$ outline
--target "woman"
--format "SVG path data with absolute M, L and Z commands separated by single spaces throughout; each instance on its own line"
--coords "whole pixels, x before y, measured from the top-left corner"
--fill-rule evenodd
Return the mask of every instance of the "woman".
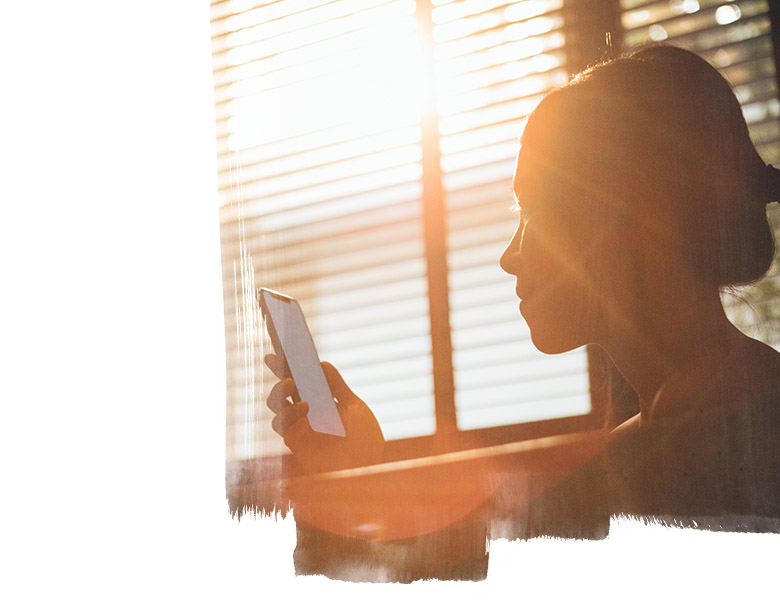
M 755 281 L 766 274 L 774 257 L 774 242 L 766 217 L 766 203 L 780 198 L 779 174 L 763 163 L 753 147 L 738 102 L 720 74 L 694 54 L 674 47 L 656 46 L 591 68 L 546 96 L 527 121 L 513 183 L 520 210 L 520 226 L 501 259 L 501 267 L 516 278 L 520 308 L 536 348 L 548 354 L 562 353 L 592 342 L 603 347 L 640 397 L 640 412 L 611 432 L 608 448 L 600 462 L 578 475 L 587 479 L 605 471 L 608 482 L 605 495 L 589 500 L 593 506 L 606 504 L 609 512 L 693 519 L 700 524 L 753 529 L 772 527 L 770 519 L 780 516 L 780 354 L 743 334 L 727 320 L 720 298 L 721 290 Z M 332 366 L 325 367 L 349 434 L 347 440 L 335 440 L 312 433 L 304 416 L 308 407 L 287 401 L 294 387 L 290 380 L 281 381 L 270 393 L 267 405 L 278 414 L 273 426 L 303 463 L 312 468 L 335 467 L 380 460 L 383 442 L 380 428 L 366 406 L 351 393 Z M 555 493 L 566 495 L 566 485 Z

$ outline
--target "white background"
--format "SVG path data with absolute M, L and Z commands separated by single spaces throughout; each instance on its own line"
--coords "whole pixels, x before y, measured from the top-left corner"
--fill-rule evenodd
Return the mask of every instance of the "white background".
M 0 500 L 0 593 L 3 597 L 178 598 L 269 597 L 272 589 L 291 597 L 338 594 L 347 597 L 445 594 L 456 599 L 481 594 L 567 596 L 648 597 L 685 592 L 711 597 L 776 595 L 774 574 L 780 553 L 780 536 L 717 534 L 620 524 L 606 542 L 493 542 L 487 582 L 392 585 L 349 584 L 292 576 L 293 523 L 247 518 L 239 523 L 228 516 L 224 485 L 224 350 L 208 11 L 206 0 L 103 2 L 6 2 L 0 9 L 0 270 L 2 285 L 0 458 L 2 462 Z

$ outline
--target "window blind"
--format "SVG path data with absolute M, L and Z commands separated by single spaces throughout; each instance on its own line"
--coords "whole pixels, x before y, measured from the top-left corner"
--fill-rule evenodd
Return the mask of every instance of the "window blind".
M 433 12 L 439 122 L 442 175 L 448 215 L 448 251 L 456 415 L 460 429 L 474 429 L 584 414 L 590 411 L 589 384 L 585 349 L 553 357 L 540 354 L 532 345 L 527 327 L 518 312 L 513 280 L 497 264 L 518 222 L 510 211 L 513 204 L 512 179 L 519 140 L 526 118 L 548 90 L 567 81 L 563 0 L 512 2 L 438 1 Z
M 430 434 L 434 429 L 428 309 L 421 225 L 421 167 L 419 95 L 420 48 L 414 16 L 415 3 L 407 0 L 313 1 L 284 0 L 255 7 L 253 2 L 214 2 L 212 8 L 215 84 L 219 132 L 221 215 L 226 330 L 228 337 L 228 458 L 239 458 L 287 452 L 269 425 L 273 416 L 263 401 L 275 379 L 261 364 L 262 354 L 271 350 L 256 308 L 254 287 L 272 287 L 299 299 L 322 359 L 335 363 L 355 393 L 368 400 L 388 439 Z
M 763 159 L 770 164 L 780 164 L 780 104 L 778 100 L 777 81 L 768 2 L 761 0 L 726 2 L 722 0 L 677 0 L 667 1 L 621 0 L 622 22 L 625 32 L 624 43 L 628 48 L 648 43 L 662 42 L 684 47 L 702 56 L 720 71 L 729 82 L 741 104 L 752 139 Z M 737 290 L 729 290 L 724 295 L 724 303 L 733 321 L 749 334 L 780 348 L 780 270 L 776 263 L 768 277 L 757 285 Z M 769 215 L 776 231 L 780 231 L 780 213 L 772 206 Z
M 415 27 L 415 2 L 284 0 L 261 5 L 233 0 L 212 4 L 215 86 L 217 108 L 226 329 L 228 340 L 228 458 L 242 458 L 286 451 L 270 427 L 271 414 L 261 403 L 274 379 L 260 364 L 260 355 L 269 349 L 252 294 L 258 285 L 277 288 L 300 299 L 322 357 L 336 364 L 357 394 L 368 400 L 388 439 L 431 434 L 435 428 L 430 336 L 422 226 L 421 115 L 427 64 Z M 433 1 L 432 30 L 441 159 L 441 173 L 451 234 L 449 246 L 457 419 L 462 429 L 580 414 L 589 410 L 585 353 L 580 352 L 555 360 L 535 353 L 516 308 L 511 278 L 498 270 L 498 257 L 513 231 L 511 176 L 523 120 L 547 89 L 566 80 L 561 0 L 512 2 L 491 0 L 451 2 Z M 528 368 L 517 370 L 517 360 L 528 361 Z M 508 337 L 506 322 L 517 326 Z

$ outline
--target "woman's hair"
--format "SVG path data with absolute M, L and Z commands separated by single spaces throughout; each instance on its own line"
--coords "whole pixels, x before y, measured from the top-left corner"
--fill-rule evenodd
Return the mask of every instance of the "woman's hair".
M 699 277 L 720 288 L 750 283 L 765 275 L 774 257 L 774 241 L 766 216 L 766 203 L 777 198 L 780 186 L 767 183 L 776 178 L 758 155 L 750 139 L 740 105 L 724 78 L 707 62 L 689 51 L 669 46 L 650 46 L 626 56 L 592 67 L 546 96 L 531 116 L 523 136 L 523 146 L 529 145 L 546 157 L 541 164 L 570 190 L 577 189 L 576 198 L 599 210 L 599 206 L 614 215 L 656 215 L 663 229 L 658 244 L 676 243 Z

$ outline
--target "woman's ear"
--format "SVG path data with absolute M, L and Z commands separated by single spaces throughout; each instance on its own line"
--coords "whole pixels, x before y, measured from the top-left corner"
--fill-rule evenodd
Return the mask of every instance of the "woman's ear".
M 685 241 L 681 237 L 678 219 L 674 213 L 674 205 L 682 199 L 667 197 L 667 193 L 659 184 L 658 179 L 652 177 L 640 165 L 632 169 L 629 197 L 625 207 L 625 216 L 623 224 L 630 239 L 640 255 L 651 264 L 667 261 L 673 256 L 682 251 Z

